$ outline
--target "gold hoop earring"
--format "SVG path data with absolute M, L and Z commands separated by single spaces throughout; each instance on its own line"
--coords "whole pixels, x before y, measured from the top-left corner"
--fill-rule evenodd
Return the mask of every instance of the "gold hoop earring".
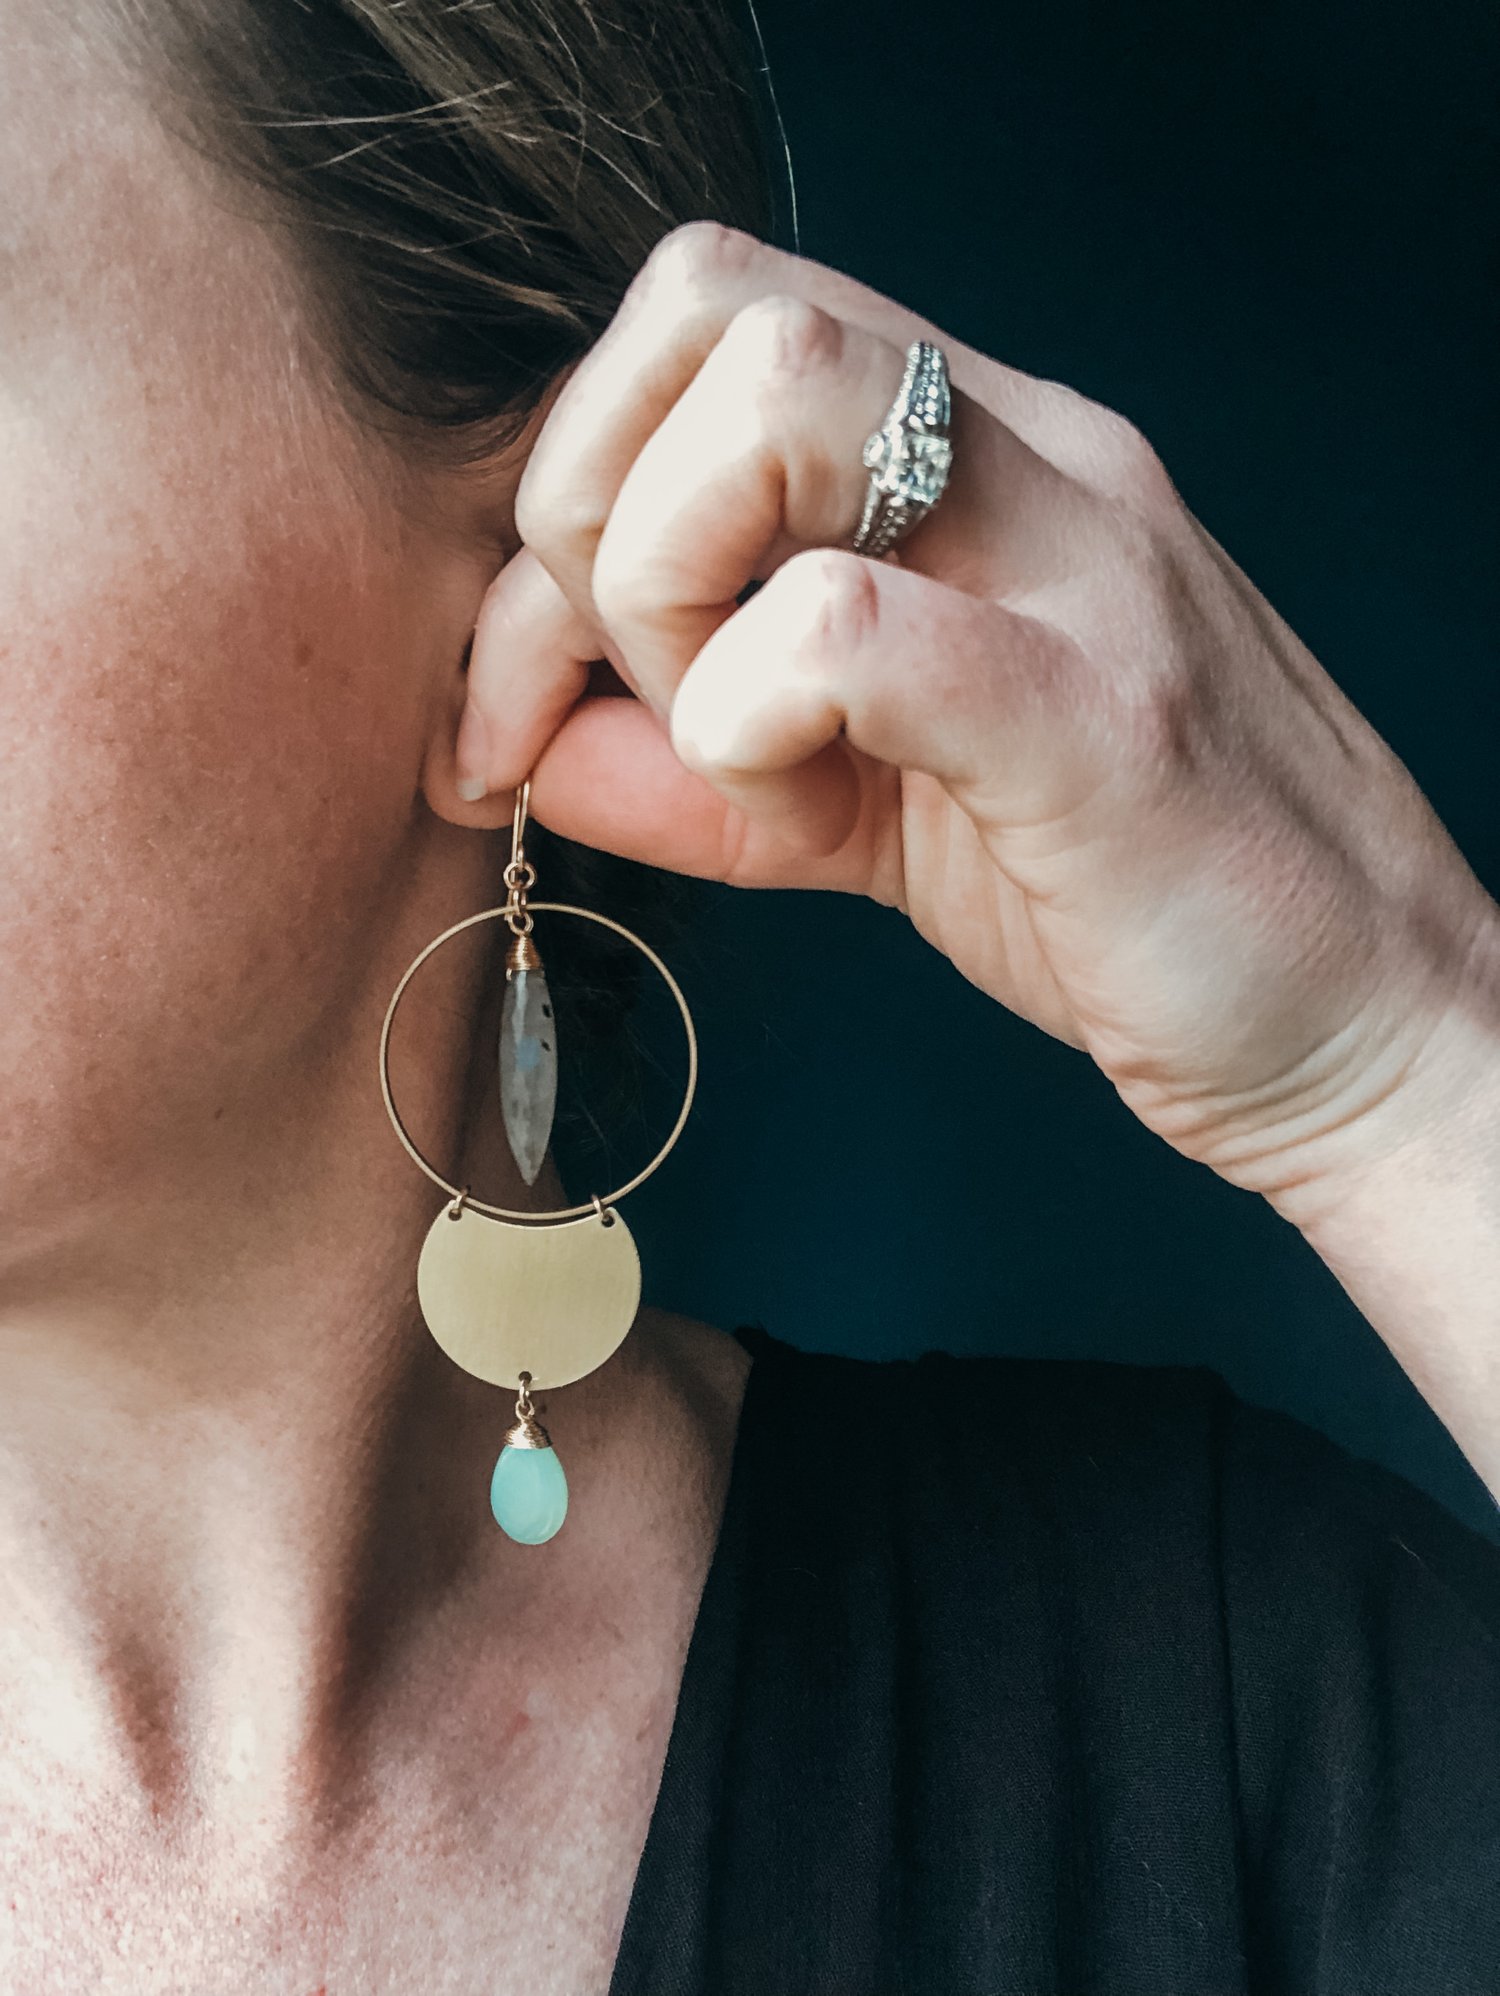
M 429 1227 L 416 1268 L 419 1307 L 432 1336 L 449 1357 L 480 1380 L 518 1390 L 514 1421 L 506 1433 L 491 1477 L 490 1505 L 497 1524 L 519 1544 L 544 1543 L 561 1528 L 569 1505 L 566 1476 L 546 1430 L 536 1418 L 531 1392 L 571 1384 L 599 1368 L 621 1345 L 638 1312 L 642 1279 L 635 1242 L 613 1203 L 643 1183 L 669 1156 L 688 1118 L 698 1079 L 698 1040 L 686 998 L 665 963 L 633 930 L 599 912 L 565 903 L 528 901 L 537 876 L 523 843 L 530 779 L 517 790 L 505 903 L 464 918 L 428 943 L 401 977 L 384 1016 L 379 1054 L 382 1097 L 397 1136 L 418 1167 L 450 1196 Z M 532 934 L 535 914 L 571 915 L 603 925 L 637 946 L 662 976 L 681 1011 L 689 1052 L 687 1087 L 677 1121 L 656 1156 L 625 1184 L 576 1206 L 539 1213 L 500 1208 L 472 1198 L 469 1187 L 450 1184 L 423 1156 L 398 1116 L 389 1081 L 389 1038 L 398 1004 L 417 971 L 445 942 L 480 923 L 503 918 L 511 928 L 497 1065 L 507 1140 L 527 1183 L 534 1182 L 547 1148 L 555 1103 L 557 1058 L 555 1022 L 542 960 Z

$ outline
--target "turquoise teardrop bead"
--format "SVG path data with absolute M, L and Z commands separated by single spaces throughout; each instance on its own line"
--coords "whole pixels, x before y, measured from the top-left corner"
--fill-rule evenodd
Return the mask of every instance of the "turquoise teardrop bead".
M 490 1497 L 492 1511 L 497 1523 L 513 1540 L 525 1544 L 540 1544 L 552 1539 L 565 1520 L 569 1493 L 561 1462 L 552 1448 L 517 1448 L 508 1443 L 501 1450 L 492 1477 Z

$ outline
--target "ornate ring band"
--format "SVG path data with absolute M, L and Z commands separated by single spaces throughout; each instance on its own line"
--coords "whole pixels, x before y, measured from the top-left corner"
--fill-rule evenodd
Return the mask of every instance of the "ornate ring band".
M 946 488 L 953 450 L 947 432 L 951 417 L 951 395 L 947 364 L 941 349 L 921 339 L 909 347 L 901 386 L 881 426 L 870 434 L 863 447 L 862 460 L 871 475 L 861 519 L 851 545 L 853 552 L 880 557 L 932 510 Z

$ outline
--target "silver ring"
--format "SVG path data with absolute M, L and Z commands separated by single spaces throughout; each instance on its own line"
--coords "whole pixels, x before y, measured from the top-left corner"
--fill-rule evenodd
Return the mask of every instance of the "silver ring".
M 870 434 L 863 447 L 862 461 L 871 474 L 861 520 L 851 545 L 853 551 L 873 558 L 883 554 L 933 509 L 945 489 L 951 467 L 952 447 L 947 432 L 951 415 L 950 384 L 945 356 L 937 346 L 920 339 L 909 346 L 902 384 L 881 426 Z

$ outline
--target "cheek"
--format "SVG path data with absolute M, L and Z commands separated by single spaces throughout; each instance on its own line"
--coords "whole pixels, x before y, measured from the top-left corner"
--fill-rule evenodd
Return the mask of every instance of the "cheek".
M 0 546 L 0 1116 L 9 1143 L 0 1214 L 24 1181 L 70 1174 L 79 1193 L 181 1132 L 192 1118 L 212 1118 L 266 1088 L 296 1085 L 294 1053 L 347 1008 L 387 891 L 404 864 L 437 661 L 421 615 L 423 575 L 396 525 L 340 486 L 293 498 L 242 456 L 229 484 L 162 461 L 126 495 L 97 460 L 86 466 L 87 514 L 41 475 L 25 480 L 28 505 Z

